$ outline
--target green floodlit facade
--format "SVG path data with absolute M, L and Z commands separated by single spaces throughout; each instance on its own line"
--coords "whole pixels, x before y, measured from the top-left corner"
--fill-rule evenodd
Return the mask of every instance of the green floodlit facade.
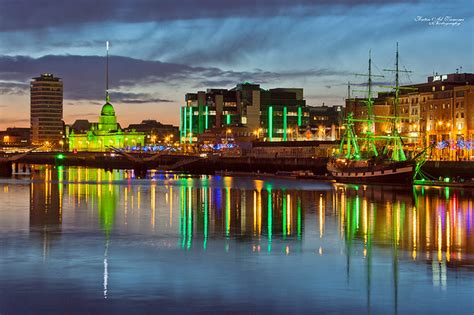
M 266 115 L 262 115 L 261 124 L 262 128 L 266 131 L 268 141 L 290 141 L 297 131 L 305 130 L 309 122 L 309 112 L 307 108 L 303 107 L 296 107 L 272 105 L 267 108 Z
M 259 85 L 247 83 L 243 83 L 230 90 L 218 89 L 209 89 L 205 92 L 186 93 L 186 105 L 180 108 L 180 137 L 181 143 L 194 143 L 198 140 L 198 136 L 208 130 L 218 128 L 248 127 L 248 134 L 258 134 L 259 138 L 268 141 L 286 141 L 293 140 L 296 134 L 306 129 L 309 123 L 309 108 L 303 98 L 303 89 L 289 88 L 281 88 L 266 90 L 261 89 Z
M 267 137 L 267 141 L 286 141 L 291 140 L 291 134 L 295 133 L 299 130 L 304 130 L 309 122 L 309 111 L 301 107 L 292 112 L 285 106 L 268 106 L 265 113 L 260 118 L 260 127 L 263 131 L 262 136 Z M 197 136 L 215 125 L 215 117 L 209 115 L 209 108 L 207 105 L 204 112 L 200 115 L 198 111 L 193 111 L 193 107 L 180 107 L 180 135 L 181 143 L 192 143 L 197 141 Z M 235 122 L 241 120 L 238 118 L 232 118 L 232 115 L 226 114 L 224 123 L 220 127 L 229 127 L 241 125 Z M 204 127 L 200 127 L 199 120 L 204 119 Z
M 107 101 L 102 108 L 98 123 L 92 123 L 91 128 L 85 133 L 76 133 L 73 131 L 68 135 L 69 149 L 71 151 L 78 151 L 101 152 L 107 151 L 109 147 L 120 148 L 144 146 L 145 142 L 145 133 L 132 131 L 130 132 L 123 131 L 118 124 L 114 109 L 107 96 Z

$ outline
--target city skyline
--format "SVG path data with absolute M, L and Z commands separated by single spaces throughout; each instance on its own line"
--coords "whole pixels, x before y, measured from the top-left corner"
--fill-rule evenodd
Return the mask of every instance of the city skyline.
M 184 104 L 184 96 L 187 92 L 209 88 L 229 88 L 240 82 L 247 81 L 261 84 L 264 89 L 276 86 L 303 87 L 308 105 L 343 104 L 347 92 L 346 81 L 362 82 L 352 74 L 366 70 L 368 50 L 372 50 L 376 73 L 394 64 L 395 42 L 400 42 L 401 65 L 413 71 L 410 77 L 402 78 L 403 83 L 421 83 L 434 73 L 473 72 L 472 41 L 466 46 L 472 36 L 472 18 L 474 11 L 465 0 L 439 4 L 432 1 L 378 1 L 371 3 L 364 1 L 342 1 L 332 4 L 328 1 L 280 1 L 276 3 L 245 1 L 233 4 L 216 1 L 183 1 L 178 4 L 166 1 L 157 4 L 147 1 L 114 3 L 105 0 L 98 5 L 94 2 L 84 0 L 75 5 L 45 1 L 1 1 L 0 6 L 0 40 L 5 44 L 0 47 L 0 128 L 29 126 L 29 81 L 45 71 L 61 78 L 64 83 L 64 121 L 69 124 L 80 118 L 95 121 L 105 100 L 105 40 L 111 40 L 110 74 L 111 102 L 116 109 L 119 121 L 124 125 L 148 119 L 155 119 L 165 123 L 179 124 L 179 107 Z M 431 25 L 428 19 L 447 16 L 461 20 L 452 25 L 452 20 L 446 20 L 445 24 Z

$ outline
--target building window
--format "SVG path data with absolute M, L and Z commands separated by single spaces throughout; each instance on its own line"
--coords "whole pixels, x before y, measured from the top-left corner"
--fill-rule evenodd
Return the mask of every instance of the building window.
M 464 118 L 464 112 L 461 112 L 461 118 Z

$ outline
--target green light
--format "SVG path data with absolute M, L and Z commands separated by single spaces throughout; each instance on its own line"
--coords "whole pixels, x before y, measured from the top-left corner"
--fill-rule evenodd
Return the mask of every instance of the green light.
M 207 105 L 205 108 L 205 129 L 207 130 L 209 126 L 209 108 Z
M 229 125 L 231 124 L 231 116 L 232 115 L 228 114 L 226 116 L 226 124 Z
M 113 226 L 115 215 L 115 210 L 117 202 L 115 189 L 110 189 L 105 185 L 100 185 L 97 187 L 100 192 L 100 198 L 98 198 L 98 206 L 99 220 L 102 228 L 106 234 L 107 238 Z
M 302 220 L 301 213 L 301 200 L 298 196 L 297 203 L 297 229 L 298 239 L 301 239 L 301 218 Z
M 268 211 L 268 235 L 268 252 L 270 252 L 272 247 L 272 224 L 273 226 L 272 219 L 272 196 L 271 189 L 268 189 L 267 207 Z
M 185 138 L 187 133 L 187 107 L 184 107 L 183 110 L 183 138 Z M 185 142 L 185 139 L 184 140 Z
M 298 126 L 301 126 L 302 124 L 302 108 L 300 107 L 298 107 Z
M 287 108 L 286 105 L 283 109 L 283 141 L 287 141 Z
M 225 199 L 226 207 L 226 214 L 225 216 L 226 220 L 226 224 L 225 228 L 226 232 L 226 238 L 229 238 L 230 234 L 230 205 L 231 201 L 230 194 L 230 188 L 228 187 L 226 187 L 226 201 Z
M 205 251 L 207 248 L 208 230 L 208 192 L 209 188 L 204 188 L 204 238 L 203 247 Z
M 274 107 L 270 106 L 268 108 L 268 135 L 269 141 L 272 141 L 273 139 L 273 108 Z
M 57 166 L 57 172 L 58 176 L 59 188 L 62 189 L 62 185 L 61 183 L 63 182 L 64 176 L 64 168 L 61 164 L 61 166 Z
M 359 219 L 360 205 L 360 201 L 359 196 L 356 196 L 355 211 L 356 211 L 355 215 L 356 219 L 356 228 L 359 229 Z
M 189 250 L 191 246 L 192 242 L 192 226 L 193 228 L 192 219 L 193 221 L 192 214 L 192 188 L 190 187 L 188 187 L 188 197 L 187 222 L 187 249 Z
M 450 178 L 448 177 L 447 176 L 444 180 L 444 182 L 450 183 L 448 182 L 450 182 Z
M 283 195 L 282 204 L 282 227 L 283 239 L 286 239 L 286 232 L 287 220 L 286 222 L 287 216 L 287 199 L 286 192 L 284 191 L 282 191 Z
M 185 111 L 185 107 L 181 107 L 180 110 L 180 143 L 182 143 L 185 132 L 185 126 L 184 128 L 185 119 L 183 122 L 183 116 L 185 117 L 185 115 L 183 115 L 183 112 Z
M 192 122 L 193 118 L 193 113 L 192 106 L 189 110 L 189 143 L 193 143 L 192 142 L 193 125 L 192 127 L 193 120 Z
M 449 187 L 445 187 L 445 196 L 446 200 L 449 200 L 450 194 L 450 189 Z
M 186 231 L 185 211 L 187 203 L 186 200 L 186 195 L 185 186 L 181 186 L 180 189 L 180 227 L 181 243 L 181 247 L 183 248 L 185 247 Z
M 63 160 L 65 158 L 64 154 L 57 154 L 56 157 L 56 159 L 61 160 Z

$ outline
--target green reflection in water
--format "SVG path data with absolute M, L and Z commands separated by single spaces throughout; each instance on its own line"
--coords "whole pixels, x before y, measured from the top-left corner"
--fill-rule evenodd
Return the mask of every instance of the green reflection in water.
M 285 190 L 282 190 L 282 196 L 283 194 L 282 203 L 282 232 L 283 238 L 285 241 L 286 237 L 287 217 L 287 203 L 286 198 L 287 198 Z
M 192 188 L 188 186 L 188 200 L 187 219 L 187 249 L 191 249 L 192 239 L 193 216 L 192 203 Z
M 268 187 L 267 190 L 267 195 L 268 193 L 267 200 L 268 220 L 268 249 L 267 247 L 268 252 L 270 252 L 272 248 L 272 230 L 273 226 L 272 199 L 272 194 L 271 187 Z
M 180 227 L 181 247 L 185 249 L 186 235 L 186 230 L 185 211 L 187 203 L 186 199 L 186 187 L 184 186 L 180 186 Z
M 203 248 L 205 249 L 207 248 L 208 230 L 208 200 L 209 188 L 205 187 L 207 188 L 204 188 L 204 237 Z
M 102 228 L 105 232 L 108 237 L 111 230 L 114 222 L 117 199 L 115 189 L 116 191 L 116 186 L 109 185 L 103 184 L 98 184 L 97 187 L 98 200 L 99 218 L 100 223 Z
M 302 222 L 301 206 L 301 200 L 300 196 L 298 196 L 297 201 L 297 234 L 298 240 L 301 240 L 301 226 Z
M 231 201 L 230 196 L 230 187 L 226 187 L 225 190 L 226 194 L 225 205 L 226 209 L 225 220 L 226 220 L 225 229 L 226 238 L 228 239 L 230 235 L 230 221 L 231 223 L 230 214 L 230 205 Z

